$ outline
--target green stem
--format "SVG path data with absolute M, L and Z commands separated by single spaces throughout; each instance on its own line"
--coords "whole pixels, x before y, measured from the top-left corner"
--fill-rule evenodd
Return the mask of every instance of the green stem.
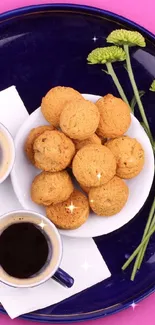
M 138 270 L 139 270 L 141 266 L 145 253 L 146 250 L 149 242 L 149 240 L 148 240 L 142 249 L 140 259 L 139 257 Z M 152 219 L 155 219 L 155 215 L 154 218 Z
M 140 253 L 140 255 L 137 263 L 138 265 L 137 266 L 138 271 L 139 270 L 141 266 L 145 253 L 146 250 L 149 242 L 149 239 L 145 244 Z
M 139 258 L 138 269 L 140 269 L 144 256 L 146 249 L 148 245 L 149 241 L 148 240 L 141 251 Z M 150 215 L 152 212 L 152 216 L 153 218 L 151 223 L 151 224 L 149 228 L 149 230 L 154 226 L 155 222 L 155 214 L 154 217 L 153 216 L 154 211 L 155 212 L 155 204 L 154 206 L 154 210 L 151 208 Z
M 143 260 L 144 256 L 149 240 L 147 240 L 147 241 L 140 251 L 139 252 L 136 258 L 131 276 L 131 280 L 133 281 L 135 277 L 137 270 L 138 269 L 140 269 L 141 264 Z M 153 217 L 155 209 L 155 199 L 154 199 L 149 215 L 148 219 L 143 235 L 141 242 L 142 243 L 149 230 L 154 226 L 154 224 L 153 220 L 155 221 L 155 215 L 154 218 Z
M 142 119 L 144 123 L 148 130 L 149 136 L 152 143 L 153 141 L 153 139 L 149 125 L 146 117 L 143 105 L 141 100 L 139 94 L 135 80 L 131 64 L 129 51 L 129 47 L 128 45 L 124 45 L 124 50 L 126 54 L 126 60 L 128 73 L 129 77 L 135 96 L 140 112 Z
M 109 62 L 107 63 L 106 64 L 109 75 L 111 75 L 112 78 L 122 99 L 127 103 L 130 108 L 130 106 L 128 100 L 120 83 L 115 72 L 111 63 Z
M 155 222 L 155 216 L 154 214 L 155 210 L 155 198 L 154 198 L 151 209 L 149 215 L 148 219 L 144 232 L 142 239 L 142 241 L 147 234 L 150 229 L 154 226 Z M 148 243 L 148 240 L 142 249 L 139 253 L 137 257 L 138 259 L 138 269 L 140 269 L 144 256 Z M 152 216 L 154 215 L 154 217 Z
M 150 135 L 147 128 L 144 123 L 145 122 L 141 122 L 141 124 L 145 131 L 150 140 L 154 154 L 155 152 L 155 143 L 153 139 L 150 139 Z M 152 140 L 153 140 L 153 141 L 152 142 Z
M 134 280 L 137 270 L 137 269 L 139 270 L 141 266 L 145 253 L 146 250 L 149 242 L 149 238 L 146 243 L 144 245 L 139 253 L 140 254 L 139 258 L 137 255 L 138 260 L 137 261 L 137 265 L 134 265 L 135 271 L 134 268 L 131 276 L 131 279 Z M 152 221 L 152 222 L 150 226 L 150 230 L 152 228 L 155 223 L 155 214 Z
M 130 264 L 136 256 L 147 241 L 149 238 L 150 240 L 150 238 L 153 233 L 154 231 L 155 233 L 155 224 L 150 231 L 148 233 L 144 239 L 139 245 L 130 257 L 125 263 L 122 268 L 122 270 L 125 270 Z

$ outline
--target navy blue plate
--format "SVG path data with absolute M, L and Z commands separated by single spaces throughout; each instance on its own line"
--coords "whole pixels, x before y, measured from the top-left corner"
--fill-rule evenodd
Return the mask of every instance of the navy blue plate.
M 143 100 L 151 127 L 155 136 L 155 93 L 151 93 L 148 89 L 155 75 L 155 38 L 150 32 L 130 21 L 114 14 L 97 9 L 83 6 L 71 5 L 60 5 L 45 5 L 29 7 L 13 11 L 0 15 L 0 91 L 12 85 L 16 85 L 20 95 L 30 113 L 39 106 L 43 95 L 53 86 L 61 85 L 70 86 L 83 93 L 103 95 L 109 92 L 117 96 L 117 92 L 109 76 L 102 72 L 99 66 L 93 66 L 87 65 L 86 58 L 89 52 L 96 47 L 105 45 L 106 36 L 115 28 L 127 28 L 140 31 L 145 37 L 147 42 L 147 48 L 139 50 L 133 47 L 132 56 L 134 70 L 139 89 L 146 91 Z M 129 223 L 118 231 L 102 237 L 95 238 L 95 242 L 108 265 L 112 274 L 111 278 L 79 294 L 51 307 L 22 316 L 26 319 L 46 322 L 65 323 L 101 317 L 115 313 L 142 299 L 154 291 L 155 287 L 155 236 L 151 241 L 142 267 L 133 284 L 130 280 L 130 269 L 126 273 L 121 272 L 121 266 L 138 244 L 141 238 L 144 227 L 155 191 L 153 188 L 150 196 L 140 213 Z M 116 64 L 117 72 L 130 100 L 133 94 L 125 70 L 121 64 Z M 0 312 L 4 312 L 1 306 Z

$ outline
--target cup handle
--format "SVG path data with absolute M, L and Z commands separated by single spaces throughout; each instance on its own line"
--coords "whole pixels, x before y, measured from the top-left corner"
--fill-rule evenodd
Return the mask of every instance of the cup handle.
M 55 274 L 54 274 L 52 278 L 60 284 L 68 288 L 71 288 L 73 286 L 74 282 L 74 280 L 70 275 L 60 268 L 58 268 L 58 269 Z

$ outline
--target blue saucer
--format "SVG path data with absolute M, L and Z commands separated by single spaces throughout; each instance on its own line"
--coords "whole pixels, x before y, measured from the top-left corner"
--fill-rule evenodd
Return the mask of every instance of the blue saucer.
M 51 87 L 59 85 L 70 86 L 83 93 L 89 93 L 101 95 L 112 93 L 117 96 L 118 94 L 109 76 L 102 72 L 99 66 L 93 66 L 87 65 L 86 58 L 89 52 L 95 48 L 106 44 L 105 39 L 112 30 L 118 28 L 127 28 L 140 31 L 146 39 L 148 47 L 139 51 L 133 47 L 132 54 L 133 65 L 138 88 L 146 91 L 143 100 L 152 131 L 155 137 L 155 93 L 149 92 L 149 87 L 155 76 L 155 38 L 150 32 L 130 21 L 114 14 L 97 9 L 83 6 L 71 5 L 60 5 L 48 5 L 34 6 L 16 10 L 0 15 L 0 90 L 15 84 L 19 93 L 30 113 L 39 106 L 43 96 Z M 139 244 L 155 192 L 154 185 L 149 198 L 140 213 L 129 223 L 119 230 L 108 235 L 94 239 L 112 274 L 112 277 L 79 294 L 51 307 L 22 316 L 25 319 L 45 322 L 66 323 L 102 317 L 106 315 L 110 315 L 128 307 L 149 295 L 155 290 L 155 236 L 151 240 L 143 265 L 133 284 L 130 280 L 130 269 L 123 273 L 121 267 L 125 260 Z M 117 73 L 129 98 L 133 96 L 123 64 L 116 64 Z M 5 312 L 1 306 L 0 311 Z

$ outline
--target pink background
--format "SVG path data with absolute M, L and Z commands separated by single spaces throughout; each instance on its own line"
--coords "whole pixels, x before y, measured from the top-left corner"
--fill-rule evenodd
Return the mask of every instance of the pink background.
M 50 0 L 5 0 L 0 2 L 0 13 L 14 8 L 21 7 L 28 5 L 46 3 L 56 2 L 65 3 L 73 3 L 84 4 L 101 8 L 117 13 L 134 21 L 145 27 L 154 33 L 155 33 L 155 0 L 123 0 L 123 2 L 120 0 L 78 0 L 74 1 L 66 0 L 58 0 L 54 1 Z M 90 324 L 95 325 L 127 325 L 134 325 L 138 324 L 144 325 L 148 324 L 151 325 L 155 325 L 155 293 L 137 305 L 135 309 L 131 307 L 127 310 L 115 315 L 99 320 L 89 322 L 85 322 L 82 324 L 86 325 Z M 5 325 L 38 325 L 35 323 L 31 323 L 26 321 L 20 320 L 11 320 L 6 316 L 0 315 L 0 324 Z

